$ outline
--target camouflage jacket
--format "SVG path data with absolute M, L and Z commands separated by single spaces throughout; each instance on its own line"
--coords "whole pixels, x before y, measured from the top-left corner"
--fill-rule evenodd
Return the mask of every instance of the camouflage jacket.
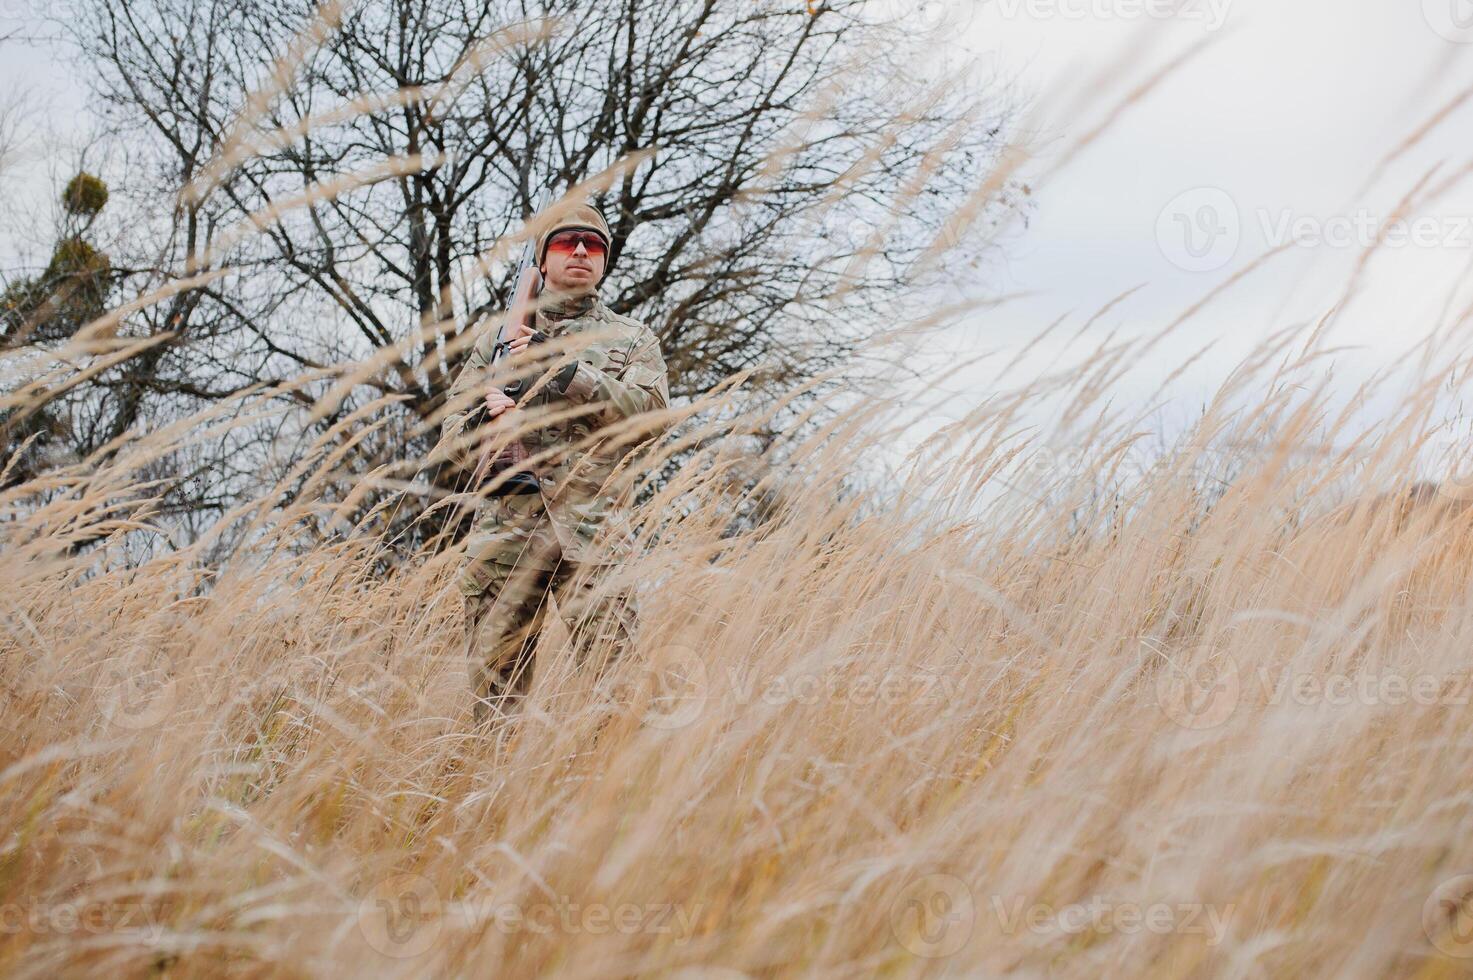
M 484 592 L 492 564 L 553 570 L 559 560 L 602 565 L 623 560 L 631 546 L 630 533 L 619 507 L 623 493 L 607 481 L 630 446 L 613 447 L 596 436 L 600 429 L 636 415 L 666 408 L 669 399 L 667 372 L 657 336 L 641 322 L 613 313 L 593 294 L 538 311 L 536 328 L 551 339 L 588 331 L 597 338 L 576 353 L 578 365 L 563 394 L 546 385 L 519 406 L 542 414 L 575 405 L 596 403 L 600 409 L 523 432 L 522 442 L 532 456 L 561 448 L 535 467 L 542 489 L 540 494 L 484 498 L 477 526 L 467 542 L 467 562 L 459 587 L 468 596 Z M 450 401 L 463 409 L 445 417 L 441 430 L 458 463 L 469 470 L 475 467 L 474 448 L 463 445 L 464 427 L 480 402 L 462 403 L 470 389 L 488 384 L 486 372 L 496 337 L 489 331 L 476 345 L 450 390 Z

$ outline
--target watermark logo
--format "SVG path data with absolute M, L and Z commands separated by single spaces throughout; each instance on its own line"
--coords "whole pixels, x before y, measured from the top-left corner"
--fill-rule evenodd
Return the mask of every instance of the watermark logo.
M 381 695 L 386 686 L 385 671 L 373 662 L 341 660 L 332 662 L 303 658 L 279 662 L 247 677 L 200 669 L 164 650 L 138 651 L 122 656 L 104 671 L 98 685 L 103 716 L 112 724 L 129 731 L 144 731 L 173 720 L 182 708 L 193 714 L 227 714 L 241 707 L 262 706 L 281 696 L 311 702 L 321 699 L 371 700 Z
M 944 706 L 957 700 L 959 693 L 956 679 L 944 671 L 925 669 L 902 670 L 887 666 L 876 672 L 855 666 L 849 659 L 784 672 L 766 673 L 741 665 L 728 665 L 724 674 L 713 672 L 693 649 L 670 645 L 656 652 L 640 672 L 626 701 L 640 711 L 642 724 L 655 729 L 669 731 L 685 728 L 699 719 L 712 700 L 718 698 L 733 705 L 778 707 L 841 704 L 862 707 Z
M 882 250 L 891 232 L 891 226 L 883 220 L 873 220 L 862 218 L 853 218 L 844 223 L 845 243 L 858 254 Z
M 1442 468 L 1442 477 L 1436 481 L 1438 495 L 1456 501 L 1473 500 L 1473 438 L 1461 438 L 1449 433 L 1441 433 L 1434 444 L 1434 464 Z
M 758 704 L 774 707 L 793 705 L 847 704 L 852 706 L 897 708 L 916 705 L 939 706 L 957 702 L 960 689 L 954 677 L 942 671 L 926 669 L 903 670 L 890 668 L 877 672 L 848 669 L 849 665 L 837 661 L 824 669 L 761 675 L 736 665 L 728 666 L 726 679 L 735 704 L 743 707 Z
M 1244 703 L 1270 708 L 1293 707 L 1301 708 L 1464 707 L 1473 702 L 1473 672 L 1438 673 L 1386 670 L 1350 673 L 1261 666 L 1251 673 L 1241 672 L 1233 657 L 1204 647 L 1179 656 L 1169 656 L 1154 677 L 1158 707 L 1176 724 L 1190 730 L 1204 730 L 1221 726 Z M 1145 640 L 1148 657 L 1164 656 Z
M 1368 251 L 1374 249 L 1438 249 L 1473 251 L 1473 215 L 1449 213 L 1409 216 L 1398 213 L 1383 214 L 1364 208 L 1351 212 L 1327 215 L 1305 214 L 1291 208 L 1259 208 L 1247 213 L 1229 194 L 1220 188 L 1202 187 L 1179 194 L 1158 213 L 1156 234 L 1161 253 L 1176 267 L 1191 272 L 1214 272 L 1230 264 L 1236 256 L 1245 234 L 1251 229 L 1271 249 L 1294 247 L 1305 249 L 1325 248 Z
M 446 912 L 462 930 L 477 931 L 487 925 L 506 935 L 525 933 L 540 935 L 655 935 L 668 937 L 674 946 L 683 946 L 693 936 L 707 907 L 701 903 L 690 905 L 665 901 L 640 903 L 626 902 L 615 904 L 579 901 L 566 894 L 528 903 L 469 900 L 452 904 Z
M 30 19 L 38 22 L 38 26 L 47 23 L 58 23 L 75 20 L 81 15 L 81 5 L 75 0 L 0 0 L 0 21 Z
M 1226 25 L 1234 0 L 917 0 L 867 0 L 862 10 L 869 21 L 902 29 L 912 38 L 952 40 L 963 34 L 985 15 L 1008 21 L 1061 22 L 1071 23 L 1156 21 L 1199 25 L 1208 32 L 1216 32 Z
M 1459 463 L 1454 466 L 1443 479 L 1437 482 L 1437 488 L 1439 495 L 1457 501 L 1464 501 L 1473 500 L 1473 467 L 1465 463 Z
M 1425 935 L 1434 947 L 1448 956 L 1461 959 L 1473 958 L 1473 874 L 1464 874 L 1444 881 L 1433 891 L 1424 904 L 1422 912 L 1422 924 Z
M 1451 42 L 1461 44 L 1473 44 L 1473 0 L 1422 0 L 1423 15 L 1427 23 L 1438 35 Z
M 1200 648 L 1179 659 L 1170 659 L 1157 670 L 1155 680 L 1157 703 L 1171 721 L 1187 730 L 1200 731 L 1219 727 L 1231 717 L 1241 698 L 1241 679 L 1236 663 L 1226 654 L 1213 652 L 1210 648 Z
M 861 9 L 861 16 L 871 24 L 888 26 L 903 30 L 909 38 L 921 40 L 954 40 L 972 25 L 979 11 L 988 4 L 989 0 L 867 0 Z
M 907 451 L 896 473 L 903 482 L 907 496 L 940 509 L 943 513 L 962 505 L 968 494 L 967 481 L 974 473 L 971 457 L 979 448 L 978 430 L 985 424 L 968 418 L 968 409 L 957 396 L 948 396 L 945 402 L 929 408 L 913 428 L 914 432 L 926 432 Z
M 107 669 L 102 679 L 102 712 L 110 723 L 128 731 L 142 731 L 155 727 L 171 717 L 178 703 L 180 683 L 178 673 L 171 659 L 163 651 L 141 652 L 123 658 L 120 663 Z
M 401 874 L 379 881 L 360 902 L 357 913 L 358 926 L 368 945 L 381 954 L 396 959 L 414 958 L 427 952 L 438 942 L 443 926 L 441 901 L 432 883 L 420 874 Z
M 1156 226 L 1157 245 L 1169 262 L 1186 271 L 1203 273 L 1220 270 L 1234 260 L 1242 240 L 1242 217 L 1237 204 L 1227 192 L 1219 188 L 1201 187 L 1184 192 L 1173 199 L 1158 215 Z
M 1063 447 L 1039 446 L 1027 456 L 1020 474 L 1044 479 L 1050 482 L 1088 478 L 1105 466 L 1126 474 L 1143 475 L 1156 471 L 1176 485 L 1183 484 L 1199 488 L 1224 487 L 1251 464 L 1256 457 L 1252 453 L 1223 451 L 1209 448 L 1183 447 L 1167 452 L 1153 452 L 1148 447 L 1133 445 L 1120 454 L 1102 455 L 1098 450 L 1081 447 Z
M 331 689 L 345 697 L 371 700 L 379 698 L 389 686 L 388 673 L 382 666 L 370 661 L 344 661 L 330 666 L 330 673 L 325 676 L 319 671 L 308 676 L 316 686 L 331 685 Z
M 976 910 L 973 895 L 966 883 L 954 875 L 935 872 L 910 881 L 893 902 L 890 911 L 890 923 L 893 937 L 909 952 L 922 958 L 939 958 L 951 956 L 967 945 L 975 926 Z
M 28 935 L 38 937 L 86 934 L 92 936 L 128 936 L 142 939 L 147 944 L 157 944 L 166 930 L 167 915 L 161 906 L 128 902 L 98 901 L 44 902 L 34 899 L 27 902 L 0 902 L 0 936 Z
M 938 37 L 953 35 L 970 27 L 980 4 L 966 0 L 920 0 L 910 5 L 912 9 L 904 16 L 904 24 L 915 33 L 923 36 Z
M 1132 22 L 1145 20 L 1189 23 L 1202 26 L 1207 32 L 1216 32 L 1226 25 L 1234 0 L 972 0 L 977 6 L 984 7 L 1006 20 L 1065 21 L 1069 22 L 1114 21 Z
M 1399 249 L 1410 247 L 1422 249 L 1444 248 L 1465 250 L 1473 248 L 1473 216 L 1453 214 L 1425 215 L 1411 218 L 1382 216 L 1368 209 L 1328 216 L 1300 214 L 1288 209 L 1259 209 L 1257 217 L 1263 237 L 1271 248 L 1292 245 L 1302 248 L 1367 249 L 1376 248 Z
M 1147 904 L 1113 901 L 1099 894 L 1085 901 L 1056 906 L 1046 902 L 1029 902 L 1020 896 L 1006 902 L 1002 896 L 992 896 L 991 905 L 1002 933 L 1011 936 L 1024 931 L 1043 936 L 1074 936 L 1087 933 L 1135 935 L 1144 932 L 1160 935 L 1204 935 L 1206 946 L 1213 947 L 1220 945 L 1227 933 L 1236 905 L 1220 906 L 1197 902 L 1156 902 Z
M 1364 672 L 1356 674 L 1282 671 L 1277 679 L 1269 668 L 1259 668 L 1257 674 L 1267 705 L 1278 706 L 1288 703 L 1301 707 L 1340 707 L 1465 706 L 1469 704 L 1473 678 L 1466 674 L 1439 675 L 1430 673 Z
M 704 662 L 694 649 L 680 645 L 666 645 L 654 651 L 649 660 L 642 668 L 640 681 L 647 705 L 642 715 L 642 723 L 654 729 L 668 731 L 682 729 L 696 721 L 703 712 L 710 693 L 709 672 Z

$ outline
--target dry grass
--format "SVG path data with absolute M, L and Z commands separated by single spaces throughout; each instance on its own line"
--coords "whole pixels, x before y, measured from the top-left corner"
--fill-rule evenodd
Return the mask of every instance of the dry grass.
M 938 436 L 922 498 L 833 500 L 835 480 L 907 420 L 856 412 L 798 451 L 804 481 L 762 532 L 723 540 L 719 468 L 694 466 L 646 510 L 647 526 L 678 510 L 685 515 L 628 574 L 641 584 L 645 620 L 637 648 L 595 682 L 557 637 L 545 643 L 533 703 L 516 732 L 499 739 L 470 732 L 452 548 L 376 575 L 380 541 L 366 530 L 303 549 L 301 524 L 328 506 L 310 495 L 263 514 L 259 541 L 217 575 L 204 573 L 193 550 L 167 552 L 139 566 L 105 558 L 149 521 L 125 468 L 65 472 L 46 507 L 5 497 L 0 680 L 4 693 L 0 965 L 7 975 L 566 975 L 829 975 L 1456 975 L 1473 951 L 1438 902 L 1473 865 L 1467 825 L 1470 522 L 1455 498 L 1421 493 L 1332 510 L 1350 486 L 1394 486 L 1418 440 L 1417 405 L 1366 453 L 1303 452 L 1309 444 L 1353 444 L 1349 433 L 1313 429 L 1314 405 L 1273 399 L 1249 413 L 1214 409 L 1176 453 L 1099 504 L 1128 426 L 1080 438 L 1092 463 L 1077 474 L 1021 467 L 1013 413 L 1036 397 L 1074 390 L 1077 417 L 1104 392 L 1084 369 L 987 406 Z M 1205 441 L 1263 447 L 1234 461 L 1226 484 L 1190 467 Z M 102 531 L 115 543 L 70 554 L 67 543 Z
M 246 547 L 222 570 L 203 561 L 211 539 L 138 561 L 130 547 L 156 533 L 142 468 L 217 423 L 203 418 L 130 440 L 107 465 L 81 463 L 0 495 L 0 829 L 0 969 L 6 976 L 912 976 L 1456 976 L 1473 964 L 1473 863 L 1469 663 L 1473 522 L 1458 484 L 1407 494 L 1436 406 L 1425 394 L 1372 433 L 1354 431 L 1321 404 L 1315 343 L 1283 336 L 1251 358 L 1193 430 L 1144 475 L 1125 472 L 1143 422 L 1093 423 L 1139 348 L 1115 343 L 1078 367 L 992 397 L 925 448 L 903 494 L 838 495 L 854 461 L 876 458 L 913 420 L 881 403 L 848 412 L 784 458 L 786 487 L 760 531 L 726 538 L 733 459 L 714 445 L 637 515 L 658 544 L 621 572 L 640 586 L 643 618 L 638 644 L 601 676 L 575 668 L 570 637 L 546 637 L 531 701 L 517 729 L 495 737 L 470 730 L 454 547 L 432 549 L 384 572 L 383 510 L 355 527 L 339 464 L 375 416 L 369 405 L 303 459 L 304 492 L 267 495 L 228 519 L 254 522 Z M 1086 465 L 1058 466 L 1019 433 L 1031 405 L 1063 404 L 1059 435 Z M 89 357 L 127 358 L 140 348 L 107 329 L 124 311 L 78 336 Z M 12 408 L 76 380 L 59 358 L 55 374 L 0 404 Z M 382 362 L 341 368 L 338 395 Z

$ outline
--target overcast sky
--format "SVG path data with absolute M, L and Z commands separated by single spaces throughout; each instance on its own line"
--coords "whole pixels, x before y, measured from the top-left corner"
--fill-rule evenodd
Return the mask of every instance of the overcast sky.
M 1028 291 L 1034 295 L 977 318 L 964 342 L 1018 342 L 1072 309 L 1080 322 L 1127 288 L 1144 286 L 1098 327 L 1142 335 L 1158 330 L 1228 277 L 1283 240 L 1301 242 L 1189 323 L 1132 377 L 1131 392 L 1144 398 L 1187 356 L 1211 340 L 1219 347 L 1174 388 L 1183 407 L 1198 405 L 1242 353 L 1273 330 L 1322 315 L 1339 295 L 1367 243 L 1391 220 L 1397 203 L 1432 167 L 1449 176 L 1469 164 L 1473 105 L 1450 115 L 1415 149 L 1378 174 L 1380 162 L 1473 80 L 1473 1 L 1459 0 L 1207 0 L 1189 4 L 1172 20 L 1161 19 L 1154 0 L 955 0 L 922 6 L 934 18 L 961 27 L 970 47 L 992 58 L 1041 104 L 1040 171 L 1094 125 L 1121 96 L 1201 41 L 1209 46 L 1128 111 L 1098 140 L 1039 190 L 1032 226 L 1009 241 L 988 286 L 999 292 Z M 1453 288 L 1464 298 L 1473 248 L 1473 194 L 1462 184 L 1407 225 L 1407 244 L 1392 243 L 1368 268 L 1365 291 L 1346 312 L 1334 339 L 1361 349 L 1338 357 L 1334 366 L 1345 388 L 1432 330 Z M 1069 109 L 1079 92 L 1102 93 L 1088 112 Z
M 1435 126 L 1425 142 L 1377 176 L 1378 163 L 1473 80 L 1473 21 L 1473 0 L 1192 0 L 1171 20 L 1161 17 L 1164 0 L 917 0 L 916 25 L 963 41 L 1017 84 L 1018 94 L 1037 109 L 1033 177 L 1045 172 L 1127 92 L 1200 41 L 1211 42 L 1038 189 L 1031 224 L 1008 235 L 993 264 L 972 284 L 979 293 L 1029 292 L 1030 296 L 976 317 L 956 334 L 957 349 L 1017 345 L 1070 310 L 1078 323 L 1134 285 L 1143 287 L 1095 328 L 1144 335 L 1159 329 L 1235 271 L 1292 234 L 1303 241 L 1191 322 L 1135 371 L 1122 395 L 1144 400 L 1181 361 L 1211 339 L 1219 348 L 1176 385 L 1180 406 L 1197 405 L 1253 342 L 1290 323 L 1318 317 L 1341 291 L 1368 235 L 1374 236 L 1404 194 L 1433 166 L 1450 175 L 1469 164 L 1473 102 Z M 1336 339 L 1360 348 L 1335 363 L 1346 384 L 1433 329 L 1453 288 L 1464 298 L 1473 248 L 1473 193 L 1461 185 L 1418 215 L 1410 243 L 1386 250 L 1369 269 L 1367 290 L 1347 312 Z M 0 48 L 0 87 L 23 87 L 48 101 L 48 123 L 64 135 L 83 99 L 57 51 L 45 45 L 9 43 Z M 1 23 L 24 25 L 31 0 L 0 0 Z M 45 186 L 39 158 L 20 177 L 28 187 Z

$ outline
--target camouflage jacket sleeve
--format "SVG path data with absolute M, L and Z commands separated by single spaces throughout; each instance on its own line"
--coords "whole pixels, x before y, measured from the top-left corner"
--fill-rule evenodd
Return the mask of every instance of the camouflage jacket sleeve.
M 563 389 L 563 396 L 575 404 L 594 402 L 602 406 L 594 417 L 597 422 L 608 425 L 642 413 L 668 408 L 669 399 L 667 371 L 657 336 L 645 329 L 639 338 L 625 352 L 622 366 L 609 357 L 606 363 L 595 364 L 585 360 L 578 360 L 576 370 Z
M 468 468 L 474 465 L 465 431 L 472 417 L 481 410 L 483 400 L 469 396 L 471 389 L 484 382 L 488 361 L 481 345 L 477 344 L 473 348 L 466 362 L 456 377 L 447 395 L 447 404 L 453 408 L 443 419 L 441 425 L 441 445 L 445 447 L 446 456 L 462 467 Z

